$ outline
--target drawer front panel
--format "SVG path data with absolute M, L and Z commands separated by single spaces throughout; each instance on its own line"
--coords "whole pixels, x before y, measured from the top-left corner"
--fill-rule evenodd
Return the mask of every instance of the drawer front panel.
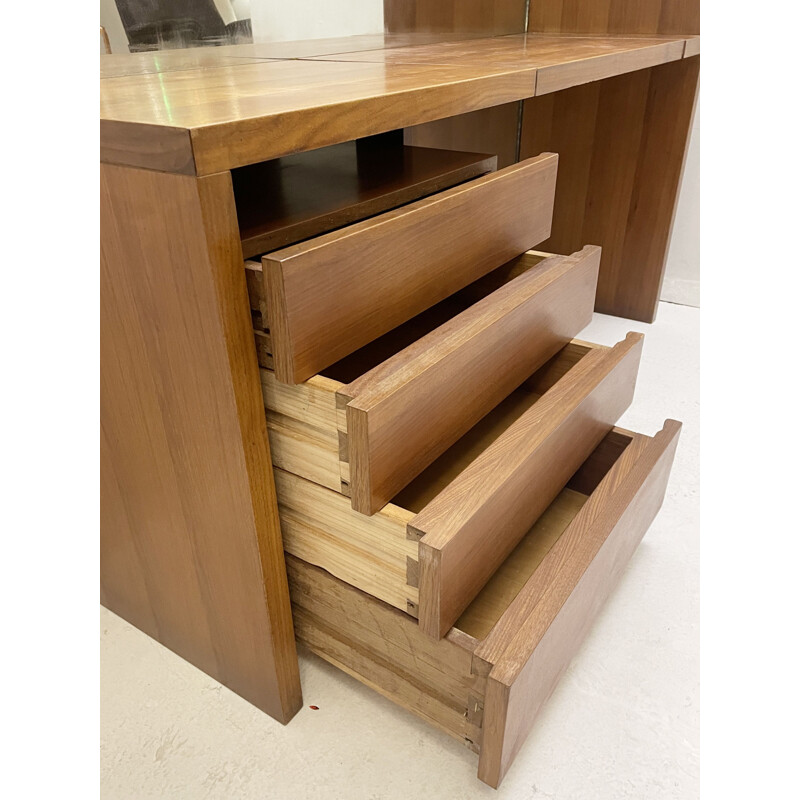
M 377 511 L 505 397 L 548 360 L 591 320 L 600 258 L 600 248 L 588 247 L 572 256 L 547 258 L 338 392 L 341 402 L 346 404 L 350 489 L 353 508 L 368 515 Z
M 233 170 L 232 177 L 244 257 L 248 258 L 281 248 L 406 204 L 495 170 L 497 166 L 497 156 L 402 145 L 402 131 L 305 152 Z
M 478 778 L 497 788 L 531 728 L 535 718 L 587 634 L 592 623 L 662 504 L 679 436 L 681 424 L 668 419 L 662 431 L 640 448 L 640 455 L 627 473 L 623 459 L 609 472 L 484 642 L 475 651 L 477 661 L 489 664 L 483 720 L 484 727 Z
M 545 154 L 341 230 L 269 254 L 262 259 L 276 376 L 287 384 L 303 381 L 547 238 L 550 232 L 558 156 Z
M 431 636 L 442 637 L 505 559 L 624 412 L 632 401 L 643 338 L 640 334 L 632 334 L 613 348 L 592 350 L 468 466 L 409 523 L 409 533 L 420 539 L 419 619 L 421 628 Z

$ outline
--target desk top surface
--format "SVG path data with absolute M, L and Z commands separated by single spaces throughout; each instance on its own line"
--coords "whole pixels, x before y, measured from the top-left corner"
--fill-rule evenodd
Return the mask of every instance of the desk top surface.
M 471 39 L 415 34 L 346 37 L 338 39 L 240 45 L 101 57 L 101 161 L 190 174 L 209 174 L 289 154 L 538 95 L 699 54 L 699 36 L 604 36 L 523 34 Z

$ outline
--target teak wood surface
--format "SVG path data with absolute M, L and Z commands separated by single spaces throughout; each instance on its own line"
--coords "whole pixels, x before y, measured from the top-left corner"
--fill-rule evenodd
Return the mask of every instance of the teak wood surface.
M 198 179 L 103 164 L 101 176 L 101 593 L 103 604 L 281 722 L 287 722 L 300 707 L 301 695 L 280 529 L 230 176 L 226 173 Z
M 633 553 L 662 504 L 681 426 L 678 422 L 667 420 L 661 432 L 644 443 L 633 441 L 633 449 L 612 468 L 530 578 L 493 631 L 475 650 L 475 659 L 492 666 L 487 679 L 483 723 L 484 730 L 478 772 L 479 779 L 497 788 L 529 733 L 537 715 L 571 661 Z
M 438 35 L 457 32 L 462 39 L 478 31 L 482 36 L 519 33 L 525 30 L 526 0 L 493 0 L 489 3 L 482 0 L 383 0 L 384 18 L 384 28 L 391 35 L 419 35 L 423 33 Z
M 519 102 L 406 128 L 406 141 L 411 144 L 497 152 L 500 166 L 541 151 L 558 152 L 561 158 L 552 238 L 544 246 L 557 252 L 571 252 L 591 240 L 604 248 L 598 284 L 597 311 L 652 322 L 655 317 L 696 95 L 700 48 L 700 0 L 563 0 L 528 4 L 527 26 L 527 41 L 545 43 L 552 35 L 572 46 L 554 49 L 557 63 L 538 69 L 536 97 Z M 659 65 L 643 69 L 642 53 L 623 53 L 607 73 L 595 68 L 612 65 L 615 55 L 570 59 L 578 48 L 621 37 L 667 42 L 684 39 L 682 59 L 671 61 L 671 70 Z M 418 0 L 387 13 L 387 30 L 409 30 L 407 19 L 420 19 L 421 30 L 447 29 L 438 2 Z M 443 45 L 438 56 L 420 42 L 404 49 L 440 62 L 453 44 Z M 491 12 L 473 7 L 473 23 L 489 31 L 493 23 Z M 477 45 L 489 49 L 509 48 L 501 43 L 515 37 L 504 37 Z M 573 76 L 580 78 L 573 89 L 546 94 L 550 89 L 565 89 Z M 635 69 L 620 78 L 622 62 Z M 535 45 L 526 58 L 536 57 Z M 594 63 L 594 81 L 588 81 Z M 388 59 L 403 58 L 399 52 Z
M 537 244 L 549 235 L 558 156 L 544 154 L 354 225 L 268 254 L 261 259 L 270 313 L 270 328 L 276 376 L 289 384 L 303 381 Z
M 603 249 L 595 310 L 650 322 L 656 314 L 695 103 L 699 71 L 699 57 L 686 59 L 525 101 L 520 146 L 521 158 L 550 148 L 560 156 L 552 236 L 541 247 L 558 251 L 574 249 L 586 241 L 597 242 Z
M 336 437 L 342 409 L 337 408 L 336 394 L 342 387 L 336 381 L 320 376 L 294 387 L 277 382 L 272 371 L 264 368 L 262 376 L 275 475 L 285 549 L 415 617 L 419 604 L 418 543 L 407 536 L 407 524 L 460 474 L 580 361 L 589 352 L 596 349 L 606 352 L 608 348 L 573 340 L 519 388 L 515 389 L 391 501 L 370 517 L 354 511 L 342 480 L 342 439 Z M 591 469 L 603 470 L 618 454 L 618 448 L 593 453 L 569 484 L 576 492 L 590 493 L 596 481 Z M 542 518 L 525 537 L 540 538 L 537 531 L 549 524 Z M 491 581 L 506 584 L 502 575 L 495 574 Z M 557 515 L 570 508 L 568 504 Z
M 370 62 L 391 65 L 416 64 L 464 66 L 477 66 L 483 63 L 515 69 L 530 67 L 536 70 L 536 95 L 543 94 L 684 58 L 686 38 L 682 36 L 623 37 L 579 36 L 568 37 L 531 34 L 506 36 L 462 42 L 447 42 L 318 57 L 322 60 L 350 60 L 354 62 Z
M 171 70 L 134 60 L 126 67 L 123 56 L 115 56 L 101 84 L 101 157 L 103 161 L 197 175 L 219 172 L 269 159 L 520 100 L 539 94 L 683 58 L 689 37 L 557 36 L 549 34 L 515 35 L 394 47 L 374 41 L 379 50 L 363 55 L 364 39 L 349 45 L 342 40 L 266 45 L 240 45 L 213 56 L 186 52 L 174 58 L 190 66 Z M 698 42 L 693 38 L 690 52 L 697 53 Z
M 101 81 L 101 161 L 200 175 L 217 172 L 346 141 L 534 95 L 536 69 L 481 66 L 387 65 L 338 61 L 293 60 L 261 61 L 202 69 L 107 78 Z
M 528 19 L 528 30 L 535 32 L 591 34 L 621 34 L 625 35 L 642 34 L 700 34 L 700 0 L 620 0 L 558 0 L 558 2 L 534 2 L 529 4 Z
M 616 422 L 632 401 L 643 338 L 641 334 L 631 334 L 611 350 L 592 349 L 559 381 L 429 503 L 408 525 L 409 534 L 420 540 L 419 619 L 421 629 L 430 636 L 441 639 L 527 531 Z
M 521 116 L 521 101 L 498 105 L 476 111 L 406 128 L 404 132 L 405 142 L 410 145 L 468 151 L 497 153 L 497 167 L 502 168 L 518 162 L 517 136 L 513 133 L 517 129 Z
M 588 247 L 570 257 L 553 257 L 539 263 L 337 392 L 346 407 L 352 507 L 368 515 L 377 511 L 478 421 L 557 352 L 591 320 L 600 255 L 599 248 Z

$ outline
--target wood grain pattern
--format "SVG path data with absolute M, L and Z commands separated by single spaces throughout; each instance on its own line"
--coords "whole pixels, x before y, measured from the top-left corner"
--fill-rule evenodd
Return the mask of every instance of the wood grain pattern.
M 597 242 L 603 249 L 596 305 L 598 311 L 651 322 L 655 317 L 696 95 L 700 58 L 688 58 L 669 64 L 525 101 L 521 142 L 522 157 L 550 148 L 560 155 L 552 235 L 541 247 L 562 252 L 576 249 L 585 241 Z
M 352 507 L 368 515 L 378 510 L 498 403 L 557 352 L 591 320 L 600 255 L 599 248 L 588 247 L 570 257 L 554 257 L 541 262 L 337 392 L 346 407 Z
M 261 372 L 271 442 L 273 463 L 277 466 L 349 497 L 349 489 L 342 482 L 349 482 L 349 475 L 343 472 L 349 455 L 343 410 L 335 408 L 338 383 L 319 375 L 298 386 L 288 386 L 277 381 L 270 369 Z M 513 392 L 396 496 L 392 502 L 417 514 L 459 473 L 528 409 L 584 355 L 592 349 L 605 348 L 575 341 L 566 346 L 531 379 Z M 590 474 L 586 482 L 590 484 L 592 479 Z
M 265 46 L 240 45 L 242 57 L 216 55 L 225 62 L 209 67 L 122 75 L 101 80 L 101 157 L 104 161 L 200 175 L 214 173 L 383 132 L 434 121 L 532 97 L 537 90 L 538 72 L 542 72 L 539 91 L 548 91 L 650 66 L 684 56 L 686 35 L 671 36 L 557 36 L 546 34 L 495 37 L 396 47 L 376 44 L 379 49 L 366 53 L 359 50 L 363 42 L 338 42 L 329 48 L 319 41 L 303 49 L 295 42 L 286 60 L 267 60 Z M 119 70 L 138 70 L 120 63 Z
M 510 552 L 631 403 L 643 340 L 641 334 L 632 334 L 609 351 L 592 350 L 512 426 L 491 445 L 409 523 L 409 533 L 420 539 L 420 628 L 429 635 L 439 638 L 449 629 Z
M 647 45 L 637 40 L 625 39 L 626 43 L 636 42 L 640 47 L 628 46 L 618 52 L 601 53 L 572 59 L 566 58 L 561 47 L 551 58 L 552 64 L 543 63 L 537 70 L 537 80 L 536 95 L 541 95 L 635 71 L 682 59 L 686 40 L 660 41 Z
M 441 493 L 473 461 L 478 458 L 510 427 L 539 400 L 539 395 L 524 386 L 513 392 L 449 449 L 427 469 L 406 487 L 394 498 L 394 502 L 418 514 Z
M 301 695 L 269 449 L 229 175 L 198 179 L 105 165 L 101 170 L 101 420 L 103 509 L 101 583 L 104 604 L 278 720 L 286 723 L 299 708 Z
M 699 0 L 615 0 L 559 0 L 555 2 L 535 2 L 530 4 L 528 31 L 592 34 L 604 33 L 625 34 L 700 34 L 700 4 Z
M 408 522 L 535 403 L 553 371 L 567 372 L 547 364 L 536 379 L 512 393 L 393 500 L 371 518 L 355 512 L 342 489 L 335 463 L 342 454 L 337 451 L 333 382 L 318 376 L 307 383 L 292 387 L 278 383 L 270 373 L 262 371 L 273 455 L 276 485 L 281 516 L 285 550 L 327 570 L 355 586 L 416 617 L 419 605 L 418 545 L 406 536 Z M 572 364 L 572 350 L 579 349 L 582 355 L 601 347 L 569 345 L 550 363 L 555 365 L 563 358 Z M 598 460 L 592 457 L 586 465 Z
M 697 36 L 687 38 L 684 50 L 684 58 L 688 58 L 700 54 L 700 37 Z
M 479 735 L 479 728 L 468 719 L 469 695 L 465 695 L 463 706 L 456 707 L 442 700 L 440 695 L 424 680 L 418 677 L 418 670 L 404 671 L 397 663 L 375 655 L 354 643 L 347 630 L 343 633 L 339 622 L 335 627 L 298 607 L 293 615 L 299 643 L 321 658 L 403 708 L 414 713 L 428 724 L 453 737 L 472 750 L 478 750 L 475 741 Z
M 337 417 L 336 392 L 342 387 L 341 383 L 321 375 L 315 376 L 301 384 L 289 386 L 278 381 L 273 372 L 261 369 L 261 379 L 264 399 L 266 407 L 282 415 L 296 419 L 312 427 L 333 432 L 337 431 Z
M 513 102 L 487 108 L 405 128 L 405 143 L 415 146 L 495 153 L 497 157 L 497 168 L 503 168 L 517 162 L 517 124 L 521 114 L 520 102 Z
M 402 611 L 409 612 L 409 600 L 414 609 L 418 603 L 418 589 L 407 586 L 407 558 L 417 559 L 417 545 L 406 538 L 406 524 L 413 516 L 412 512 L 390 503 L 373 517 L 365 517 L 352 510 L 349 499 L 343 495 L 277 468 L 275 474 L 285 551 L 308 562 L 322 567 L 339 578 Z
M 398 135 L 399 142 L 349 142 L 241 168 L 232 172 L 244 258 L 277 249 L 389 210 L 495 170 L 497 157 L 484 154 L 405 146 Z
M 263 271 L 261 262 L 256 260 L 247 260 L 244 264 L 250 308 L 253 315 L 253 324 L 259 333 L 265 333 L 269 336 L 269 312 L 263 278 Z M 271 336 L 269 342 L 269 350 L 271 356 Z
M 434 643 L 420 633 L 413 619 L 341 582 L 326 572 L 289 555 L 287 561 L 298 640 L 326 660 L 460 741 L 472 750 L 478 748 L 480 724 L 469 710 L 478 702 L 482 706 L 482 689 L 486 679 L 471 675 L 471 652 L 476 644 L 469 637 L 455 633 L 447 639 Z
M 493 624 L 490 631 L 481 638 L 480 647 L 476 649 L 476 658 L 490 665 L 498 663 L 522 626 L 527 623 L 545 593 L 551 589 L 565 565 L 572 565 L 571 558 L 584 546 L 583 539 L 601 511 L 610 503 L 614 494 L 652 441 L 651 437 L 633 433 L 622 437 L 622 447 L 619 451 L 607 452 L 608 443 L 618 437 L 621 429 L 615 428 L 602 441 L 581 468 L 597 472 L 598 480 L 591 492 L 579 492 L 584 501 L 575 504 L 573 516 L 562 530 L 563 534 L 541 559 L 529 576 L 514 592 L 506 591 L 496 604 L 499 614 L 492 610 Z M 473 604 L 483 607 L 487 601 L 481 594 Z M 574 485 L 574 475 L 564 492 Z M 512 554 L 507 560 L 515 562 L 519 559 Z M 572 524 L 577 518 L 578 524 Z
M 550 552 L 522 593 L 538 596 L 531 614 L 513 630 L 513 636 L 494 663 L 488 678 L 485 702 L 483 742 L 479 763 L 479 778 L 495 788 L 499 785 L 532 726 L 534 719 L 581 644 L 604 602 L 617 582 L 626 564 L 662 504 L 681 424 L 668 420 L 662 431 L 650 440 L 624 478 L 610 472 Z M 487 654 L 482 645 L 476 649 L 476 659 Z M 519 602 L 531 602 L 530 597 L 523 596 Z
M 267 424 L 273 465 L 294 474 L 302 476 L 320 485 L 338 492 L 342 491 L 339 438 L 336 431 L 329 431 L 307 425 L 293 418 L 277 414 L 267 409 Z
M 162 125 L 142 124 L 130 121 L 120 122 L 109 119 L 100 119 L 100 163 L 118 164 L 160 171 L 189 175 L 195 175 L 194 154 L 189 130 Z
M 279 380 L 299 383 L 530 248 L 549 235 L 558 156 L 545 154 L 339 231 L 268 254 L 262 260 L 269 307 L 275 369 Z
M 161 145 L 170 135 L 190 143 L 191 170 L 200 175 L 214 173 L 298 152 L 313 149 L 527 97 L 534 94 L 535 69 L 482 66 L 476 67 L 397 65 L 308 60 L 260 61 L 240 65 L 120 77 L 101 81 L 101 156 L 102 160 L 166 169 Z
M 635 36 L 564 36 L 535 33 L 523 35 L 487 38 L 462 42 L 449 42 L 318 57 L 322 60 L 348 60 L 356 62 L 372 62 L 390 65 L 413 64 L 467 66 L 478 66 L 484 63 L 515 69 L 533 68 L 537 70 L 536 95 L 542 94 L 682 59 L 687 38 L 683 35 Z
M 341 384 L 352 383 L 360 377 L 475 303 L 546 258 L 555 257 L 551 254 L 531 250 L 510 261 L 403 324 L 393 329 L 327 368 L 316 377 L 325 377 Z M 271 336 L 269 332 L 269 316 L 261 261 L 248 260 L 244 263 L 255 335 L 261 366 L 269 370 L 273 369 Z M 262 329 L 266 321 L 266 330 Z
M 523 32 L 525 28 L 526 0 L 496 0 L 489 2 L 482 0 L 384 0 L 384 25 L 386 30 L 392 33 L 454 32 L 463 37 L 471 33 L 478 33 L 486 35 L 498 35 Z
M 589 91 L 574 90 L 557 96 L 551 103 L 541 99 L 525 101 L 521 154 L 536 152 L 543 144 L 562 155 L 551 248 L 568 247 L 568 241 L 597 241 L 603 249 L 596 310 L 650 322 L 654 321 L 696 95 L 698 64 L 690 60 L 606 81 Z M 530 32 L 594 34 L 674 34 L 686 36 L 683 58 L 699 54 L 700 0 L 643 0 L 634 4 L 623 0 L 562 0 L 556 3 L 532 3 L 529 10 Z
M 277 467 L 303 477 L 337 492 L 341 491 L 340 446 L 337 424 L 336 391 L 342 384 L 319 375 L 302 384 L 291 387 L 277 381 L 272 370 L 261 369 L 261 381 L 273 464 Z
M 492 633 L 498 622 L 553 546 L 561 537 L 587 499 L 586 495 L 566 487 L 560 492 L 501 565 L 476 597 L 456 621 L 455 627 L 482 642 Z

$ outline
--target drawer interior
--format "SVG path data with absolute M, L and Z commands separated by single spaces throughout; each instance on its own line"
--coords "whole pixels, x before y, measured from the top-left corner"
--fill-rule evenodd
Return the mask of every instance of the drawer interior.
M 337 490 L 340 482 L 339 441 L 331 427 L 336 425 L 334 394 L 321 376 L 313 386 L 306 386 L 303 396 L 298 399 L 294 390 L 270 379 L 264 390 L 268 406 L 284 411 L 268 411 L 270 440 L 286 551 L 318 566 L 395 607 L 416 617 L 419 601 L 418 576 L 418 542 L 409 536 L 407 527 L 416 514 L 456 477 L 461 471 L 539 400 L 540 396 L 578 364 L 591 350 L 608 348 L 573 340 L 435 461 L 381 510 L 369 518 L 352 509 L 348 496 Z M 595 463 L 598 457 L 593 454 L 588 463 Z M 289 418 L 289 413 L 304 419 Z
M 497 158 L 491 155 L 403 145 L 401 131 L 352 141 L 234 169 L 231 173 L 244 258 L 248 258 L 304 240 L 411 202 L 495 170 Z
M 637 435 L 617 428 L 609 433 L 502 564 L 482 590 L 463 613 L 456 624 L 458 629 L 479 641 L 483 640 L 495 626 L 540 565 L 542 561 L 580 511 L 600 482 L 608 473 Z
M 345 393 L 350 385 L 367 380 L 369 373 L 387 360 L 494 291 L 552 256 L 548 253 L 528 251 L 489 274 L 327 368 L 301 384 L 287 385 L 277 380 L 273 370 L 270 335 L 265 300 L 262 293 L 261 263 L 250 261 L 246 263 L 256 346 L 262 381 L 274 465 L 350 496 L 350 468 Z
M 388 359 L 484 298 L 502 286 L 541 263 L 546 258 L 551 258 L 551 254 L 535 251 L 528 251 L 423 312 L 371 342 L 327 368 L 323 369 L 320 374 L 343 384 L 350 384 L 366 377 L 368 373 Z
M 542 395 L 571 370 L 591 350 L 600 346 L 573 340 L 568 344 L 493 410 L 406 487 L 393 498 L 393 503 L 417 514 L 440 493 L 444 488 L 518 419 L 540 399 Z

